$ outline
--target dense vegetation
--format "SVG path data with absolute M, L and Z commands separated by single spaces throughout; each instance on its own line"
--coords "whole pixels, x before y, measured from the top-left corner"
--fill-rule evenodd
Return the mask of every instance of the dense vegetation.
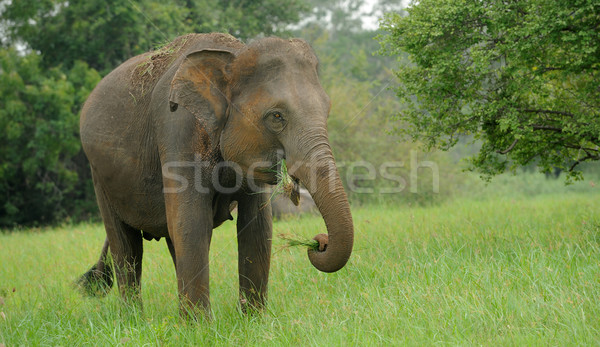
M 440 39 L 459 24 L 450 21 L 439 27 L 440 33 L 426 30 L 427 17 L 453 11 L 452 2 L 443 2 L 432 12 L 423 11 L 404 17 L 396 1 L 380 0 L 373 10 L 378 14 L 390 12 L 383 26 L 389 33 L 385 45 L 393 57 L 373 56 L 380 46 L 374 38 L 379 32 L 365 29 L 356 11 L 366 3 L 362 0 L 327 0 L 246 1 L 186 0 L 163 2 L 154 0 L 69 2 L 62 0 L 0 2 L 0 81 L 0 130 L 5 134 L 0 141 L 0 227 L 47 224 L 58 221 L 97 218 L 97 210 L 87 161 L 81 150 L 78 132 L 78 114 L 84 100 L 100 78 L 130 56 L 156 48 L 186 32 L 226 31 L 243 40 L 263 35 L 296 36 L 309 40 L 320 60 L 320 78 L 333 103 L 329 121 L 330 139 L 351 203 L 355 205 L 386 201 L 423 204 L 438 202 L 469 188 L 471 178 L 461 173 L 464 166 L 460 159 L 481 150 L 472 163 L 486 173 L 494 173 L 507 166 L 525 163 L 524 157 L 532 160 L 527 168 L 572 165 L 595 142 L 585 142 L 589 134 L 598 134 L 596 113 L 578 113 L 577 123 L 569 123 L 569 118 L 553 119 L 554 111 L 543 116 L 554 125 L 570 125 L 564 132 L 533 130 L 518 122 L 530 120 L 505 110 L 524 106 L 492 93 L 488 103 L 475 101 L 460 110 L 471 114 L 442 113 L 460 101 L 442 95 L 447 88 L 463 97 L 476 86 L 469 83 L 494 71 L 489 66 L 476 71 L 444 58 L 465 45 L 459 34 L 466 30 L 477 30 L 475 23 L 456 31 L 456 41 Z M 567 33 L 548 28 L 549 32 L 563 34 L 560 48 L 583 59 L 579 67 L 586 70 L 576 77 L 577 83 L 561 83 L 562 93 L 581 93 L 576 96 L 546 98 L 547 108 L 558 103 L 568 108 L 582 102 L 593 104 L 587 97 L 594 95 L 593 83 L 598 75 L 585 50 L 595 50 L 597 40 L 585 46 L 578 40 L 568 40 Z M 542 72 L 517 65 L 508 69 L 509 64 L 501 69 L 503 82 L 518 100 L 541 102 L 544 88 L 551 88 L 575 68 Z M 432 65 L 431 70 L 441 80 L 410 78 L 403 72 L 398 80 L 389 67 L 399 60 L 402 70 L 419 75 L 419 54 L 433 62 L 450 63 L 447 67 Z M 534 30 L 544 24 L 531 15 L 536 27 L 512 26 L 509 12 L 485 19 L 498 22 L 497 32 L 519 36 L 522 30 Z M 587 145 L 576 153 L 570 148 L 566 152 L 544 147 L 547 139 L 553 139 L 552 146 L 563 146 L 562 138 L 577 139 L 578 133 Z M 403 34 L 405 26 L 408 34 L 423 32 L 423 40 L 437 39 L 423 51 L 401 45 L 413 36 Z M 574 14 L 572 20 L 587 29 L 596 6 L 588 6 Z M 450 153 L 417 151 L 418 144 L 449 146 L 458 141 Z M 529 46 L 516 46 L 509 63 L 526 61 Z M 429 88 L 429 83 L 466 83 L 466 90 L 446 84 L 446 89 Z M 462 117 L 474 122 L 455 129 L 447 125 Z M 420 142 L 402 142 L 398 132 L 405 130 Z M 491 55 L 476 55 L 479 67 L 494 59 Z M 406 90 L 405 98 L 397 99 L 392 89 Z M 506 52 L 511 47 L 498 45 L 500 51 L 489 50 L 489 54 Z M 553 160 L 562 154 L 570 154 L 560 165 Z M 548 47 L 545 58 L 559 60 Z M 594 31 L 583 31 L 586 40 L 594 38 Z M 562 13 L 566 5 L 560 1 L 554 9 Z M 475 146 L 467 146 L 465 139 L 478 141 Z M 482 52 L 476 43 L 469 52 Z M 554 36 L 540 37 L 540 45 Z M 536 160 L 534 150 L 546 156 Z M 400 49 L 411 53 L 411 61 Z M 414 16 L 415 25 L 405 22 Z M 479 98 L 481 93 L 476 92 L 469 97 Z M 404 120 L 397 121 L 398 109 Z M 458 76 L 466 68 L 470 74 Z M 426 0 L 418 6 L 429 6 Z M 506 154 L 496 153 L 511 148 Z
M 33 222 L 47 223 L 59 218 L 65 218 L 70 214 L 84 213 L 93 209 L 93 194 L 87 162 L 81 150 L 78 136 L 79 126 L 77 114 L 84 100 L 100 78 L 99 74 L 82 61 L 78 61 L 65 71 L 57 67 L 44 70 L 40 65 L 41 56 L 34 54 L 21 56 L 12 48 L 0 50 L 0 124 L 3 134 L 0 145 L 0 226 L 15 224 L 27 224 Z
M 299 21 L 301 15 L 308 12 L 310 4 L 299 0 L 278 1 L 226 2 L 211 0 L 190 0 L 165 3 L 160 1 L 146 0 L 137 2 L 101 1 L 69 2 L 60 0 L 0 2 L 1 23 L 4 34 L 0 51 L 0 128 L 4 135 L 0 141 L 0 227 L 29 224 L 43 224 L 66 218 L 79 219 L 97 215 L 87 160 L 81 150 L 78 133 L 78 113 L 87 96 L 99 79 L 129 57 L 152 49 L 184 33 L 197 32 L 226 31 L 241 39 L 246 39 L 261 35 L 292 35 L 284 28 Z
M 397 92 L 404 107 L 398 116 L 402 123 L 399 132 L 430 147 L 446 149 L 456 144 L 464 134 L 470 134 L 482 145 L 478 154 L 472 157 L 471 168 L 490 176 L 534 162 L 544 171 L 551 171 L 556 167 L 569 170 L 570 178 L 581 178 L 578 163 L 600 160 L 600 29 L 600 3 L 595 0 L 468 1 L 464 0 L 424 0 L 412 2 L 406 13 L 388 13 L 382 27 L 389 33 L 381 37 L 385 53 L 400 57 L 401 64 L 396 72 L 400 82 Z
M 332 143 L 345 183 L 360 188 L 349 192 L 354 203 L 399 199 L 423 202 L 431 200 L 431 172 L 427 170 L 419 182 L 412 182 L 426 194 L 409 194 L 411 144 L 398 144 L 396 138 L 385 132 L 390 129 L 389 120 L 399 105 L 388 88 L 394 84 L 394 77 L 386 67 L 392 59 L 372 56 L 378 48 L 374 31 L 361 29 L 361 21 L 354 11 L 364 3 L 360 0 L 344 1 L 288 1 L 222 2 L 211 0 L 192 0 L 166 3 L 152 0 L 134 2 L 100 1 L 73 2 L 24 0 L 10 3 L 2 13 L 2 21 L 6 34 L 1 51 L 0 127 L 8 136 L 0 142 L 2 165 L 0 172 L 0 227 L 31 224 L 42 224 L 68 219 L 77 220 L 98 216 L 87 161 L 80 148 L 78 133 L 78 114 L 83 101 L 100 78 L 130 56 L 153 49 L 183 33 L 224 31 L 244 40 L 263 35 L 296 36 L 305 38 L 313 45 L 321 62 L 321 81 L 333 100 L 330 130 Z M 380 168 L 384 162 L 402 163 L 386 170 L 385 174 L 401 177 L 392 182 L 384 180 Z M 402 188 L 403 179 L 407 188 L 400 194 L 378 194 L 383 188 Z M 362 166 L 351 166 L 354 161 L 368 161 L 375 171 L 373 176 Z M 381 11 L 394 7 L 383 0 L 376 10 Z M 450 161 L 438 157 L 440 165 Z

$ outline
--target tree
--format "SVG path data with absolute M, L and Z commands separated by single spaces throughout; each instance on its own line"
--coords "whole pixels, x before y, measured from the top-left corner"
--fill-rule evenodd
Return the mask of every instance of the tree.
M 365 5 L 365 0 L 308 0 L 312 9 L 310 15 L 302 19 L 305 25 L 315 24 L 325 27 L 328 31 L 330 36 L 336 36 L 338 33 L 343 35 L 352 32 L 358 32 L 363 31 L 360 8 Z
M 75 63 L 72 69 L 65 73 L 55 68 L 42 73 L 39 55 L 32 53 L 22 57 L 13 49 L 2 49 L 0 53 L 0 129 L 4 135 L 0 140 L 0 227 L 11 226 L 17 224 L 46 223 L 53 222 L 58 218 L 83 212 L 81 202 L 93 200 L 93 192 L 88 184 L 90 177 L 87 165 L 81 165 L 80 151 L 81 147 L 78 136 L 78 106 L 100 79 L 98 73 L 81 62 Z
M 185 15 L 185 8 L 171 5 L 164 5 L 157 1 L 146 0 L 133 2 L 129 1 L 108 0 L 104 1 L 21 0 L 11 2 L 2 15 L 3 19 L 10 22 L 9 33 L 12 40 L 22 42 L 35 51 L 41 53 L 43 66 L 48 68 L 62 65 L 68 69 L 78 60 L 82 60 L 96 70 L 107 73 L 125 60 L 172 38 L 179 32 L 185 32 L 184 21 L 176 19 Z
M 244 40 L 261 35 L 267 36 L 276 34 L 287 36 L 287 27 L 300 21 L 301 15 L 308 12 L 309 8 L 307 0 L 260 0 L 256 1 L 240 0 L 231 1 L 209 0 L 186 0 L 186 6 L 189 10 L 186 20 L 190 32 L 226 32 L 236 37 Z
M 447 149 L 453 146 L 461 134 L 472 134 L 482 145 L 478 154 L 471 158 L 471 168 L 488 177 L 535 161 L 544 172 L 556 167 L 570 170 L 569 178 L 582 178 L 577 166 L 580 162 L 600 160 L 600 3 L 595 0 L 532 0 L 516 1 L 420 0 L 407 7 L 408 16 L 389 12 L 381 24 L 388 34 L 380 37 L 383 53 L 398 56 L 400 63 L 396 73 L 400 81 L 397 94 L 405 106 L 398 116 L 400 133 L 421 141 L 429 148 Z
M 53 67 L 61 64 L 69 69 L 76 60 L 82 60 L 91 67 L 105 74 L 130 57 L 150 50 L 181 35 L 192 32 L 208 32 L 217 31 L 228 32 L 239 38 L 246 39 L 262 34 L 269 35 L 284 31 L 286 26 L 299 20 L 301 12 L 309 10 L 304 0 L 219 1 L 215 0 L 179 0 L 172 2 L 153 0 L 128 1 L 112 0 L 69 1 L 63 0 L 18 0 L 9 4 L 2 15 L 12 40 L 26 43 L 30 48 L 41 53 L 44 67 Z
M 395 77 L 388 68 L 391 58 L 374 57 L 366 53 L 376 50 L 375 32 L 337 32 L 334 37 L 324 27 L 327 23 L 312 23 L 296 34 L 310 42 L 319 59 L 319 74 L 320 80 L 332 103 L 328 120 L 329 138 L 343 183 L 352 204 L 384 203 L 427 204 L 441 201 L 452 195 L 464 181 L 453 173 L 456 167 L 449 157 L 440 153 L 417 153 L 415 144 L 407 142 L 399 143 L 399 136 L 389 133 L 395 123 L 390 119 L 399 107 L 399 101 L 388 87 Z M 412 169 L 418 169 L 420 164 L 428 161 L 436 163 L 445 174 L 438 179 L 441 190 L 438 195 L 434 181 L 434 170 L 420 165 L 418 179 L 412 177 Z M 418 160 L 417 165 L 413 165 L 412 159 Z
M 264 0 L 254 1 L 178 0 L 171 2 L 156 0 L 121 1 L 113 0 L 68 1 L 64 0 L 30 0 L 0 1 L 0 115 L 0 129 L 4 135 L 0 140 L 0 227 L 29 224 L 45 224 L 66 218 L 77 219 L 97 212 L 88 163 L 81 149 L 79 138 L 78 114 L 88 95 L 100 78 L 130 57 L 145 52 L 188 32 L 228 31 L 238 37 L 243 38 L 282 32 L 288 24 L 298 21 L 301 12 L 308 9 L 303 0 Z

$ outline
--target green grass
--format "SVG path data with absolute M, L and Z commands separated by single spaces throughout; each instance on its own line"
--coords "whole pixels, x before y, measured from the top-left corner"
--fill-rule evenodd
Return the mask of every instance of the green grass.
M 335 274 L 320 273 L 309 264 L 304 247 L 286 247 L 285 240 L 274 239 L 268 309 L 260 316 L 245 316 L 239 313 L 237 302 L 237 261 L 234 223 L 227 223 L 215 231 L 211 248 L 211 297 L 215 319 L 211 322 L 192 323 L 179 320 L 174 269 L 164 242 L 145 242 L 143 289 L 144 313 L 130 312 L 120 302 L 115 289 L 104 299 L 85 298 L 72 288 L 72 282 L 92 265 L 99 253 L 104 238 L 102 226 L 97 224 L 68 226 L 45 230 L 32 230 L 0 235 L 0 310 L 6 318 L 0 317 L 0 344 L 12 345 L 276 345 L 386 345 L 390 344 L 577 345 L 600 345 L 600 195 L 594 191 L 587 193 L 575 193 L 483 200 L 465 199 L 435 207 L 411 208 L 404 206 L 363 207 L 353 211 L 356 228 L 355 250 L 347 266 Z M 308 239 L 323 230 L 323 222 L 317 215 L 275 222 L 274 233 L 291 233 Z

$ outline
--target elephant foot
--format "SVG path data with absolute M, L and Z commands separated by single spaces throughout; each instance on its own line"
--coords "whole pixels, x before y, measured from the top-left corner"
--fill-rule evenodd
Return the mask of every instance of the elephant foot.
M 263 298 L 256 298 L 240 297 L 239 301 L 241 310 L 243 314 L 250 315 L 254 315 L 261 314 L 264 309 L 265 309 L 266 305 L 266 300 Z
M 109 263 L 104 265 L 102 270 L 98 269 L 98 265 L 96 264 L 79 278 L 76 283 L 83 293 L 89 296 L 98 297 L 103 297 L 109 292 L 113 284 L 113 270 Z
M 209 323 L 213 321 L 214 317 L 211 309 L 210 304 L 194 304 L 185 299 L 180 302 L 180 316 L 184 321 L 202 323 Z

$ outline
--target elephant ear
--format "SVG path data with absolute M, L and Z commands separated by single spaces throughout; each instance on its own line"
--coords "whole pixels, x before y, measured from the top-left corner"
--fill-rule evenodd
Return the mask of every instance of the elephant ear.
M 230 62 L 234 60 L 234 54 L 228 51 L 206 49 L 188 54 L 181 63 L 171 83 L 169 102 L 171 112 L 175 112 L 179 106 L 183 107 L 197 118 L 209 137 L 211 146 L 215 146 L 218 142 L 219 134 L 226 121 L 226 113 L 228 105 L 227 96 L 227 69 Z

